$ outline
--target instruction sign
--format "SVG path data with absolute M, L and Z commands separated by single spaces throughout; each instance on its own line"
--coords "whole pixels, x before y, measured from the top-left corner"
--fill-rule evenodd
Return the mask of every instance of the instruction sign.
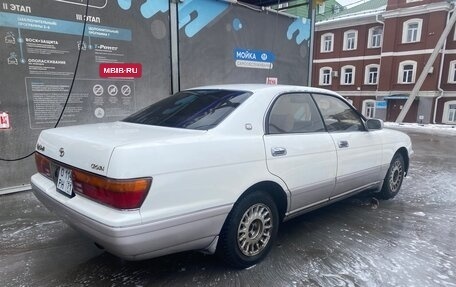
M 109 120 L 114 120 L 125 117 L 134 112 L 135 102 L 133 95 L 135 88 L 135 82 L 132 80 L 123 80 L 77 79 L 74 84 L 72 93 L 64 112 L 61 122 L 68 124 L 91 123 L 100 119 Z M 40 129 L 53 127 L 59 116 L 62 111 L 65 102 L 71 85 L 72 79 L 55 79 L 35 77 L 26 77 L 26 93 L 28 101 L 28 105 L 30 124 L 30 129 Z

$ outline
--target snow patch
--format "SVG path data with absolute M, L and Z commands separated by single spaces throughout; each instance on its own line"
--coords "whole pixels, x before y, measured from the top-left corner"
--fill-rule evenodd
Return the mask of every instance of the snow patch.
M 456 125 L 431 124 L 406 123 L 398 124 L 400 123 L 389 122 L 385 122 L 384 125 L 387 128 L 402 129 L 417 132 L 429 134 L 440 135 L 456 135 Z

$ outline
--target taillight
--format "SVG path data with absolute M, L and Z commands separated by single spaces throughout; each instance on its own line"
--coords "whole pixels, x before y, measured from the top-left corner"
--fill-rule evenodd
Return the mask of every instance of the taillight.
M 116 179 L 111 179 L 78 170 L 73 170 L 73 183 L 74 191 L 101 203 L 120 209 L 135 209 L 141 206 L 147 194 L 153 178 L 124 179 L 120 180 Z
M 35 153 L 35 159 L 36 165 L 38 172 L 45 176 L 49 178 L 51 178 L 51 169 L 50 160 L 46 157 L 36 152 Z

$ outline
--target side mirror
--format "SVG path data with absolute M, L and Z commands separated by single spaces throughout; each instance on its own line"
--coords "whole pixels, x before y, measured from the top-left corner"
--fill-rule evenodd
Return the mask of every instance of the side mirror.
M 383 129 L 384 125 L 383 121 L 379 119 L 367 119 L 366 124 L 368 130 L 379 130 Z

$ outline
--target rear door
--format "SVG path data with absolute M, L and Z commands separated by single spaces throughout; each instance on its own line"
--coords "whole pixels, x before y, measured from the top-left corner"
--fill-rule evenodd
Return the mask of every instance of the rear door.
M 369 187 L 378 184 L 381 180 L 381 170 L 382 146 L 381 131 L 367 131 L 360 116 L 344 101 L 337 97 L 320 94 L 313 94 L 314 98 L 325 122 L 326 127 L 334 142 L 338 157 L 336 187 L 330 198 L 336 198 L 352 192 L 360 188 Z
M 268 170 L 273 174 L 279 177 L 286 183 L 291 194 L 290 212 L 306 208 L 327 201 L 335 186 L 336 166 L 336 153 L 333 141 L 330 135 L 326 132 L 322 119 L 310 94 L 304 93 L 291 93 L 281 95 L 276 98 L 266 118 L 266 132 L 264 138 Z

